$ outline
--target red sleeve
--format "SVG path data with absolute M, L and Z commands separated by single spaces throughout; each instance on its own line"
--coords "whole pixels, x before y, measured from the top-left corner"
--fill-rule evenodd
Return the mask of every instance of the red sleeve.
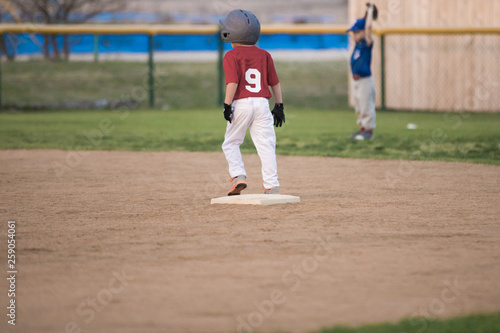
M 226 79 L 226 85 L 229 83 L 239 83 L 238 66 L 237 62 L 234 56 L 227 52 L 223 60 L 223 67 Z
M 273 60 L 270 54 L 268 52 L 267 57 L 268 57 L 267 62 L 268 66 L 267 70 L 268 76 L 268 83 L 270 86 L 274 86 L 279 83 L 279 79 L 275 68 Z

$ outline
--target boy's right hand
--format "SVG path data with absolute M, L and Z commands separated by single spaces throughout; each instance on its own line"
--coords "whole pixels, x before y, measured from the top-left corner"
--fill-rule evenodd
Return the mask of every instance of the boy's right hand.
M 232 115 L 233 111 L 232 110 L 232 106 L 229 104 L 224 103 L 224 109 L 223 111 L 225 120 L 229 121 L 231 124 L 232 120 Z

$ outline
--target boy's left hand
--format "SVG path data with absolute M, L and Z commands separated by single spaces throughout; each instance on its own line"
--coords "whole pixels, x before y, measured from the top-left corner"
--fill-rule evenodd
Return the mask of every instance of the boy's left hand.
M 274 118 L 274 125 L 277 127 L 281 127 L 285 120 L 284 108 L 283 103 L 276 103 L 274 108 L 271 112 Z
M 229 104 L 224 103 L 224 109 L 223 111 L 225 120 L 229 121 L 231 124 L 232 120 L 232 106 Z

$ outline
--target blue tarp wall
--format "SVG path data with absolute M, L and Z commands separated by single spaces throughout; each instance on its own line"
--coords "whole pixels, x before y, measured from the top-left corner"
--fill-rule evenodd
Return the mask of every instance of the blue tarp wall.
M 348 49 L 348 35 L 321 34 L 309 35 L 275 34 L 277 35 L 261 35 L 258 46 L 267 50 L 300 50 L 309 49 L 313 50 L 336 49 Z M 159 35 L 154 37 L 154 51 L 215 51 L 218 47 L 218 39 L 216 35 Z M 99 53 L 143 53 L 148 52 L 148 35 L 100 35 L 98 41 Z M 25 34 L 17 35 L 7 34 L 7 43 L 10 51 L 16 50 L 17 55 L 33 55 L 42 53 L 43 35 L 29 35 Z M 94 53 L 94 35 L 69 35 L 69 42 L 71 53 Z M 58 36 L 58 44 L 62 47 L 62 36 Z M 230 50 L 231 46 L 225 43 L 225 49 Z

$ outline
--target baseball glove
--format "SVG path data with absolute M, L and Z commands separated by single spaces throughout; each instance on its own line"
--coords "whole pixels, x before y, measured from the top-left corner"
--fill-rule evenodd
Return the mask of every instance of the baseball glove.
M 374 3 L 366 3 L 366 4 L 368 8 L 372 6 L 373 6 L 373 20 L 377 20 L 378 16 L 378 9 Z M 368 9 L 365 14 L 365 18 L 366 20 L 368 13 Z

